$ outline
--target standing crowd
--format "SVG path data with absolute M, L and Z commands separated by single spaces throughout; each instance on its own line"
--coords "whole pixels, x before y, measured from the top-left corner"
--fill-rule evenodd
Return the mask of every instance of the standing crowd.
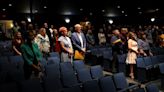
M 95 36 L 94 31 L 95 29 L 91 26 L 86 27 L 88 28 L 83 33 L 83 27 L 79 24 L 75 24 L 74 26 L 74 30 L 71 30 L 64 26 L 60 26 L 59 30 L 55 29 L 53 25 L 51 25 L 50 29 L 47 23 L 45 23 L 37 30 L 34 29 L 32 24 L 29 24 L 27 28 L 26 29 L 27 24 L 25 22 L 21 22 L 20 26 L 19 27 L 17 23 L 14 24 L 13 31 L 14 37 L 12 43 L 12 47 L 15 55 L 21 55 L 25 61 L 24 65 L 25 79 L 29 79 L 33 70 L 35 73 L 36 77 L 41 70 L 41 66 L 40 62 L 43 56 L 44 57 L 48 57 L 50 52 L 59 52 L 60 54 L 60 58 L 62 62 L 72 62 L 76 59 L 80 59 L 84 60 L 86 51 L 92 48 L 97 45 L 102 46 L 110 46 L 112 49 L 113 59 L 112 70 L 114 71 L 117 65 L 117 55 L 123 54 L 127 54 L 126 64 L 130 65 L 129 72 L 130 70 L 129 75 L 133 80 L 134 78 L 134 66 L 136 62 L 137 57 L 142 56 L 152 56 L 153 54 L 151 51 L 151 47 L 155 46 L 164 47 L 164 35 L 164 31 L 159 29 L 158 26 L 153 26 L 155 27 L 148 26 L 144 28 L 134 29 L 128 29 L 127 27 L 119 28 L 113 28 L 112 30 L 111 26 L 99 28 L 98 32 Z M 97 35 L 98 42 L 96 41 L 96 37 Z

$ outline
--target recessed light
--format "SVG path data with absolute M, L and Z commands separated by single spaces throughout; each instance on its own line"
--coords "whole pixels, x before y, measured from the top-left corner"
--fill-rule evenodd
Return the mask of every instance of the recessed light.
M 126 13 L 125 16 L 128 16 Z
M 68 23 L 70 23 L 70 19 L 69 18 L 65 18 L 65 22 Z
M 102 10 L 102 12 L 105 12 L 105 10 Z
M 44 6 L 45 10 L 47 7 L 48 6 Z
M 8 6 L 12 7 L 10 6 L 12 6 L 11 2 Z
M 159 11 L 158 7 L 156 10 L 157 11 Z
M 136 8 L 139 9 L 141 9 L 141 7 Z
M 6 9 L 4 8 L 1 10 L 6 11 Z
M 155 18 L 151 18 L 151 21 L 154 22 L 155 20 Z
M 139 12 L 139 14 L 142 14 L 142 12 Z
M 89 15 L 93 15 L 92 11 L 91 13 L 90 11 Z
M 117 7 L 118 8 L 120 8 L 119 4 Z
M 37 9 L 33 12 L 38 13 L 38 10 Z
M 111 24 L 113 24 L 113 20 L 111 19 L 110 19 L 107 21 Z
M 121 11 L 121 13 L 125 13 L 125 11 Z
M 80 11 L 83 11 L 83 8 L 80 8 Z

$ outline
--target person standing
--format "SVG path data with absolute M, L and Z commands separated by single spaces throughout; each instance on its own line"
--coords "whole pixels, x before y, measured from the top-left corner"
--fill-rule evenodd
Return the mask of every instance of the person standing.
M 24 42 L 20 32 L 18 30 L 14 35 L 14 39 L 12 41 L 12 48 L 14 52 L 14 55 L 20 55 L 21 56 L 22 55 L 21 50 L 21 46 L 23 43 Z
M 134 65 L 136 64 L 137 54 L 139 53 L 138 49 L 137 36 L 134 34 L 136 33 L 130 32 L 128 34 L 128 52 L 127 56 L 126 63 L 130 65 L 130 74 L 129 75 L 131 79 L 134 79 Z
M 95 39 L 91 29 L 89 30 L 88 31 L 86 35 L 86 37 L 87 45 L 88 49 L 91 49 L 94 45 L 95 47 Z
M 122 54 L 122 51 L 123 43 L 120 36 L 120 31 L 117 29 L 115 29 L 112 31 L 113 33 L 110 40 L 112 45 L 112 50 L 113 58 L 112 62 L 113 60 L 112 65 L 112 72 L 117 72 L 118 67 L 118 63 L 117 56 Z
M 40 66 L 40 62 L 42 58 L 42 55 L 39 49 L 37 44 L 35 43 L 34 42 L 34 37 L 35 37 L 33 33 L 33 31 L 32 33 L 31 31 L 27 33 L 27 39 L 25 43 L 21 45 L 22 54 L 24 61 L 24 73 L 25 79 L 30 79 L 33 71 L 36 77 L 38 77 L 39 73 L 41 70 Z
M 61 27 L 60 26 L 59 31 L 61 34 L 61 35 L 58 40 L 60 42 L 61 52 L 61 61 L 66 62 L 72 62 L 73 57 L 72 59 L 73 55 L 73 49 L 71 39 L 66 35 L 68 35 L 68 31 L 66 27 Z
M 46 35 L 47 33 L 50 43 L 50 52 L 54 51 L 53 50 L 53 40 L 51 32 L 51 30 L 49 30 L 49 28 L 48 23 L 45 22 L 43 26 L 46 30 Z
M 45 28 L 40 28 L 40 32 L 35 38 L 35 43 L 37 43 L 37 45 L 38 45 L 40 50 L 43 54 L 43 56 L 47 58 L 49 56 L 50 50 L 50 44 L 48 36 L 47 36 Z
M 82 34 L 82 29 L 80 28 L 82 28 L 80 24 L 77 24 L 73 27 L 75 27 L 75 32 L 72 33 L 71 38 L 74 50 L 75 50 L 74 60 L 75 59 L 79 59 L 75 57 L 76 56 L 76 52 L 78 52 L 82 54 L 84 58 L 84 56 L 86 51 L 86 39 L 83 33 Z

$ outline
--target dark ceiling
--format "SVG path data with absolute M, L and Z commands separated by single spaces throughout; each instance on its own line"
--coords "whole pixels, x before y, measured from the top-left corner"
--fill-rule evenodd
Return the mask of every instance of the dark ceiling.
M 47 14 L 70 15 L 101 15 L 109 17 L 122 16 L 138 16 L 142 15 L 151 16 L 158 16 L 163 17 L 164 13 L 162 12 L 164 9 L 164 7 L 162 7 L 162 0 L 0 0 L 0 12 L 5 12 L 14 14 L 19 13 L 30 13 L 30 1 L 31 1 L 33 13 L 43 14 Z

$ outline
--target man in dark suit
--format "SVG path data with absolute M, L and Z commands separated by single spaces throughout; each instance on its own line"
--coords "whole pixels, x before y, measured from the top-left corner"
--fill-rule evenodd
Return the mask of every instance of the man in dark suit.
M 84 55 L 86 51 L 86 39 L 81 29 L 81 25 L 79 24 L 77 24 L 73 27 L 75 27 L 75 31 L 76 32 L 72 33 L 71 38 L 73 46 L 73 49 L 76 51 L 77 50 Z

